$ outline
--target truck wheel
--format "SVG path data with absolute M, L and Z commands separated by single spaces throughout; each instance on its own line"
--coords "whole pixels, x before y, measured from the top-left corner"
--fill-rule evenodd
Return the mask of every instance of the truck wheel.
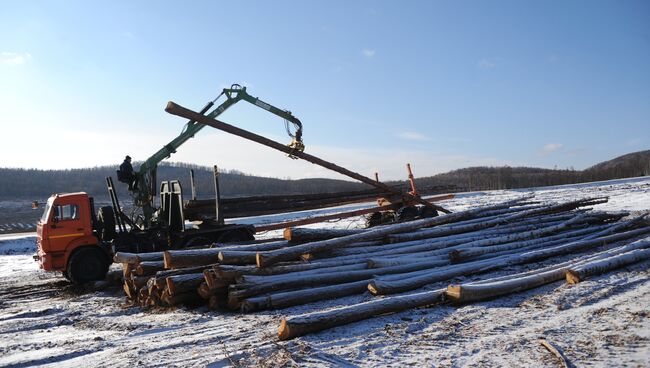
M 114 239 L 116 235 L 115 226 L 116 226 L 115 219 L 115 215 L 112 206 L 104 206 L 99 209 L 97 218 L 98 218 L 99 225 L 98 232 L 102 240 L 106 241 L 110 241 Z
M 245 230 L 241 229 L 237 229 L 235 230 L 231 230 L 224 233 L 218 238 L 218 243 L 224 243 L 244 241 L 254 240 L 254 236 L 249 232 Z
M 107 273 L 109 265 L 106 255 L 99 249 L 89 247 L 91 248 L 83 248 L 75 252 L 70 258 L 66 272 L 70 281 L 76 284 L 81 284 L 89 281 L 102 280 L 104 279 Z

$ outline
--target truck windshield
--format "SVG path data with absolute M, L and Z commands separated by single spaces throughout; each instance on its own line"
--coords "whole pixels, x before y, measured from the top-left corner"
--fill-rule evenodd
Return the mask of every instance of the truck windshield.
M 49 198 L 48 200 L 42 216 L 39 222 L 44 224 L 47 223 L 50 211 L 52 207 L 53 202 L 53 198 Z

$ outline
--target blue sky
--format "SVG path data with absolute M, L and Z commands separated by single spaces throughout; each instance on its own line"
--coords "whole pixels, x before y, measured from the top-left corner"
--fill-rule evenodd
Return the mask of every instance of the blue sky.
M 126 153 L 142 161 L 181 131 L 184 121 L 162 111 L 168 99 L 197 110 L 232 83 L 247 85 L 250 93 L 274 105 L 290 110 L 303 121 L 306 151 L 368 175 L 378 171 L 383 179 L 405 178 L 404 163 L 411 162 L 418 177 L 474 165 L 519 165 L 581 169 L 621 154 L 650 148 L 650 3 L 646 1 L 411 1 L 401 2 L 317 1 L 177 2 L 127 1 L 96 2 L 78 1 L 7 1 L 0 3 L 0 125 L 4 138 L 0 148 L 0 167 L 68 168 L 120 163 Z M 219 166 L 257 174 L 282 177 L 340 176 L 207 127 L 173 156 L 172 160 Z M 282 120 L 242 102 L 221 116 L 223 121 L 287 143 Z

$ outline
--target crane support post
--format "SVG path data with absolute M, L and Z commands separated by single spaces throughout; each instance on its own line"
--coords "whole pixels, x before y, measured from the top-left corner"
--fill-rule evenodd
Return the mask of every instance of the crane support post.
M 173 115 L 190 119 L 237 136 L 247 139 L 304 160 L 331 170 L 365 183 L 391 194 L 400 196 L 406 200 L 418 203 L 445 213 L 450 213 L 450 211 L 440 206 L 431 203 L 419 197 L 404 193 L 381 182 L 372 179 L 347 169 L 304 152 L 297 151 L 292 148 L 267 138 L 234 126 L 208 116 L 203 115 L 179 105 L 170 100 L 164 110 Z

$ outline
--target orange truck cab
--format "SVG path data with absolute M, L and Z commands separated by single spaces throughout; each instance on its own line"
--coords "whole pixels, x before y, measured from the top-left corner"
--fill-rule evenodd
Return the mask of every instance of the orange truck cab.
M 39 263 L 41 268 L 48 271 L 60 271 L 70 280 L 76 282 L 83 282 L 98 279 L 105 275 L 110 264 L 111 254 L 110 246 L 101 242 L 97 235 L 94 224 L 96 222 L 92 199 L 84 192 L 60 194 L 52 195 L 48 200 L 43 214 L 37 225 L 37 240 L 38 248 L 37 253 L 34 257 Z

